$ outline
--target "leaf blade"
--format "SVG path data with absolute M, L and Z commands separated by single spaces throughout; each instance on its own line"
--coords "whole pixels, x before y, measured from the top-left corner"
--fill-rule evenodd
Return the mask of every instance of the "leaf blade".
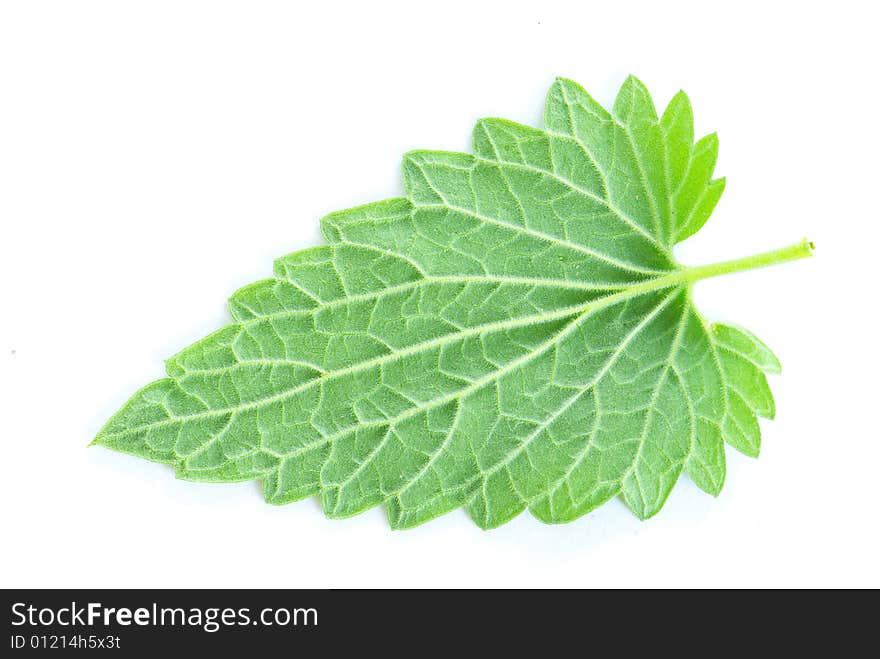
M 290 254 L 275 261 L 274 276 L 241 288 L 228 301 L 233 323 L 180 351 L 166 362 L 167 377 L 139 390 L 99 432 L 95 443 L 173 466 L 181 479 L 216 482 L 262 480 L 265 501 L 280 505 L 318 494 L 327 517 L 344 518 L 384 503 L 392 528 L 408 528 L 463 506 L 480 528 L 496 528 L 526 510 L 545 523 L 571 522 L 618 494 L 642 520 L 659 512 L 682 472 L 708 493 L 718 495 L 725 479 L 724 442 L 752 456 L 760 450 L 759 416 L 772 418 L 776 408 L 764 374 L 779 372 L 778 360 L 753 334 L 731 325 L 707 325 L 691 303 L 689 277 L 672 256 L 672 245 L 700 229 L 720 196 L 725 179 L 711 179 L 718 150 L 715 134 L 693 143 L 693 111 L 683 91 L 674 97 L 660 118 L 645 86 L 633 76 L 625 81 L 610 113 L 573 82 L 559 78 L 548 93 L 543 130 L 496 118 L 477 121 L 473 134 L 474 154 L 416 150 L 403 156 L 405 196 L 327 214 L 320 223 L 327 244 Z

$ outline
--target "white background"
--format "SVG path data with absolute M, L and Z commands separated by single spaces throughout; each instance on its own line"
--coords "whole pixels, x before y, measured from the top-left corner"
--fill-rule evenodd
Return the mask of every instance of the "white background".
M 154 2 L 4 2 L 0 7 L 0 501 L 0 586 L 214 587 L 509 586 L 880 586 L 878 375 L 877 341 L 878 125 L 876 22 L 860 2 L 794 3 L 454 2 Z M 237 287 L 270 274 L 272 257 L 320 242 L 317 220 L 328 211 L 401 193 L 400 155 L 411 148 L 467 149 L 473 120 L 492 114 L 536 125 L 545 92 L 556 74 L 576 79 L 607 105 L 628 72 L 638 74 L 662 105 L 682 86 L 693 100 L 698 133 L 718 130 L 727 191 L 706 229 L 679 249 L 681 261 L 696 264 L 776 248 L 807 236 L 818 245 L 814 259 L 698 284 L 697 301 L 709 317 L 741 322 L 775 348 L 785 371 L 773 379 L 778 419 L 764 424 L 764 451 L 756 462 L 730 451 L 727 485 L 717 500 L 702 494 L 684 477 L 657 518 L 641 524 L 617 501 L 570 525 L 547 526 L 524 514 L 498 531 L 482 532 L 460 511 L 408 532 L 390 532 L 380 508 L 346 521 L 326 521 L 314 499 L 278 508 L 263 504 L 257 484 L 217 485 L 177 482 L 168 467 L 85 445 L 136 388 L 163 375 L 161 360 L 226 322 L 225 300 Z

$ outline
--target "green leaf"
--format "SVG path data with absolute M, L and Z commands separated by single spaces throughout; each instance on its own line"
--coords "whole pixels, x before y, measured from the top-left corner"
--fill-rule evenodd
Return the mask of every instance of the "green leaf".
M 101 430 L 94 443 L 174 466 L 178 477 L 196 481 L 262 481 L 267 502 L 283 504 L 317 494 L 328 517 L 347 517 L 384 503 L 393 528 L 410 527 L 462 506 L 483 529 L 499 526 L 526 509 L 545 522 L 569 522 L 619 494 L 640 519 L 657 513 L 683 471 L 703 490 L 717 495 L 725 478 L 724 442 L 751 456 L 760 448 L 759 416 L 772 418 L 775 406 L 764 374 L 779 372 L 778 360 L 748 331 L 728 325 L 709 326 L 691 303 L 690 289 L 699 279 L 807 256 L 812 246 L 805 241 L 780 250 L 709 266 L 683 267 L 673 258 L 672 247 L 702 227 L 719 197 L 725 180 L 712 178 L 718 143 L 713 134 L 694 143 L 692 109 L 683 92 L 675 96 L 660 118 L 644 85 L 629 77 L 609 113 L 575 83 L 559 78 L 548 93 L 543 131 L 502 119 L 480 119 L 473 133 L 473 154 L 418 150 L 404 156 L 405 196 L 334 213 L 320 222 L 327 244 L 278 259 L 273 277 L 242 288 L 229 300 L 233 322 L 167 360 L 167 377 L 139 390 Z

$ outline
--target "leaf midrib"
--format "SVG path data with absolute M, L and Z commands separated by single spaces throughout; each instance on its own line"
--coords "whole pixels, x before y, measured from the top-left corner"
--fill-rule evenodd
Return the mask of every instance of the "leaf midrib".
M 650 292 L 688 282 L 688 270 L 678 269 L 663 276 L 640 282 L 618 292 L 583 304 L 564 308 L 554 312 L 495 322 L 464 329 L 459 332 L 448 334 L 333 371 L 328 371 L 300 385 L 273 395 L 236 406 L 215 408 L 187 415 L 170 417 L 161 421 L 104 435 L 104 439 L 122 437 L 151 428 L 161 427 L 179 422 L 239 413 L 258 408 L 290 398 L 329 379 L 359 372 L 380 364 L 445 345 L 470 336 L 520 327 L 576 316 L 580 317 L 616 303 Z M 425 409 L 421 406 L 412 409 Z

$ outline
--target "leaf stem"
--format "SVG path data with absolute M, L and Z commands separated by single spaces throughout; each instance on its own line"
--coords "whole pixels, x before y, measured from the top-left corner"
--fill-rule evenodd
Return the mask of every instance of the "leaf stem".
M 811 256 L 815 245 L 804 237 L 800 242 L 778 249 L 742 258 L 730 260 L 699 266 L 683 268 L 682 273 L 687 282 L 692 283 L 704 279 L 732 273 L 764 267 Z

